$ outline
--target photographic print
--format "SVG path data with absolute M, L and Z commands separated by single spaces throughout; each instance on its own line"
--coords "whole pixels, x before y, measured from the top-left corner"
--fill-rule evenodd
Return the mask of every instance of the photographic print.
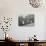
M 26 16 L 18 16 L 18 25 L 21 26 L 34 26 L 34 15 L 32 14 L 33 15 L 30 14 Z

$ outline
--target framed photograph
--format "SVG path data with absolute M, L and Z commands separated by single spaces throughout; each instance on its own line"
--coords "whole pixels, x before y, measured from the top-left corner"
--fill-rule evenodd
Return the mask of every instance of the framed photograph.
M 34 15 L 33 14 L 29 14 L 25 16 L 18 16 L 18 25 L 21 26 L 34 26 Z

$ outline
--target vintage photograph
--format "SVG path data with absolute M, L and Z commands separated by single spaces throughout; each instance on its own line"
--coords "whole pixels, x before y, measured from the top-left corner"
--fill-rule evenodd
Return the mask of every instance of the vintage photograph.
M 34 14 L 29 14 L 26 16 L 19 16 L 18 19 L 18 25 L 21 26 L 34 26 Z

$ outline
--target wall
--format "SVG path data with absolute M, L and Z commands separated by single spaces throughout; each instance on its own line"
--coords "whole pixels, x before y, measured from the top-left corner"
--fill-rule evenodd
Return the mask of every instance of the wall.
M 46 9 L 45 6 L 43 5 L 43 7 L 40 7 L 40 8 L 34 8 L 30 6 L 28 0 L 0 0 L 0 15 L 1 17 L 6 16 L 7 17 L 8 16 L 8 17 L 13 17 L 13 22 L 12 22 L 12 25 L 10 31 L 7 32 L 10 33 L 12 36 L 15 37 L 17 40 L 26 40 L 29 39 L 29 37 L 31 37 L 35 34 L 37 35 L 37 37 L 39 40 L 44 40 L 45 39 L 45 35 L 46 33 L 45 33 L 45 15 L 46 15 L 45 11 L 46 12 Z M 18 26 L 18 17 L 19 15 L 23 14 L 23 15 L 27 15 L 27 14 L 34 14 L 35 15 L 35 26 L 32 26 L 32 27 L 20 27 Z M 3 35 L 1 34 L 3 32 L 1 31 L 0 35 Z M 2 39 L 2 36 L 0 36 L 0 39 Z M 44 33 L 45 33 L 45 34 Z

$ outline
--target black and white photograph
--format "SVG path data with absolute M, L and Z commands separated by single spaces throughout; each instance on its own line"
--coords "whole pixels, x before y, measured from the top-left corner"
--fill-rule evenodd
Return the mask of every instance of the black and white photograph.
M 19 16 L 18 19 L 18 25 L 21 26 L 34 26 L 34 14 L 29 14 L 25 16 Z

